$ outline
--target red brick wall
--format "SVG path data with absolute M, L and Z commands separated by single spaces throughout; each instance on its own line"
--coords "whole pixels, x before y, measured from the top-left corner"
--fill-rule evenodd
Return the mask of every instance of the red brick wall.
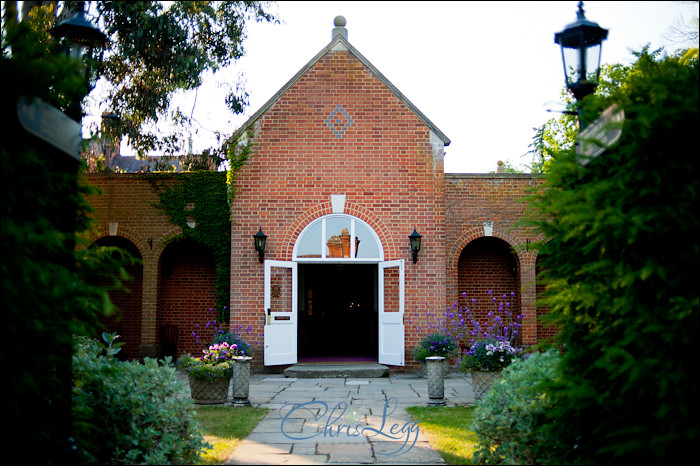
M 139 347 L 141 336 L 143 268 L 141 264 L 130 264 L 125 271 L 133 278 L 123 284 L 124 289 L 110 291 L 110 298 L 116 309 L 112 315 L 100 319 L 100 323 L 106 327 L 102 330 L 112 333 L 117 333 L 121 338 L 117 341 L 125 344 L 118 355 L 121 359 L 135 359 L 139 357 Z M 135 246 L 129 241 L 123 238 L 114 236 L 100 238 L 96 243 L 97 246 L 117 247 L 127 251 L 139 260 L 140 254 Z M 108 285 L 111 281 L 104 281 L 103 285 Z
M 98 224 L 89 236 L 90 241 L 107 240 L 125 240 L 132 244 L 142 259 L 140 286 L 141 302 L 138 311 L 139 317 L 131 319 L 128 329 L 135 334 L 127 344 L 129 357 L 136 352 L 138 357 L 160 357 L 159 338 L 159 325 L 165 314 L 159 313 L 159 295 L 163 296 L 162 286 L 169 284 L 162 280 L 160 267 L 161 257 L 169 241 L 182 232 L 180 227 L 170 223 L 161 210 L 152 205 L 159 201 L 154 182 L 156 178 L 167 186 L 186 174 L 161 175 L 131 174 L 85 174 L 85 182 L 101 191 L 87 198 L 94 210 L 92 216 Z M 215 277 L 211 274 L 208 280 L 184 281 L 176 292 L 202 297 L 189 299 L 200 302 L 187 308 L 193 313 L 202 311 L 194 309 L 211 307 L 209 298 Z M 188 322 L 184 322 L 179 335 L 193 330 Z M 116 231 L 114 235 L 109 231 L 110 223 L 114 224 Z M 182 264 L 186 264 L 188 260 L 184 255 Z M 175 304 L 168 304 L 169 309 L 174 309 Z M 121 304 L 126 308 L 132 304 Z M 136 282 L 131 286 L 139 286 Z
M 443 306 L 445 281 L 444 252 L 444 187 L 442 154 L 434 154 L 430 142 L 430 129 L 375 76 L 347 51 L 335 51 L 323 57 L 281 96 L 254 125 L 254 153 L 236 177 L 237 194 L 234 200 L 232 230 L 232 249 L 231 311 L 233 323 L 251 323 L 256 338 L 262 343 L 263 319 L 263 269 L 252 247 L 252 236 L 261 227 L 268 236 L 266 258 L 290 260 L 294 243 L 302 228 L 314 219 L 331 212 L 331 194 L 346 194 L 345 213 L 357 216 L 370 224 L 380 237 L 386 260 L 406 259 L 406 309 L 410 311 L 416 303 Z M 341 137 L 336 137 L 325 121 L 340 104 L 354 121 Z M 408 237 L 415 227 L 424 236 L 418 264 L 412 264 Z M 406 335 L 407 347 L 416 346 L 418 335 L 410 327 Z M 263 351 L 259 351 L 254 364 L 260 364 Z
M 520 311 L 525 315 L 522 335 L 524 344 L 533 346 L 538 340 L 535 301 L 535 267 L 536 253 L 528 245 L 541 239 L 533 230 L 518 223 L 524 216 L 527 208 L 526 197 L 544 181 L 543 176 L 522 174 L 447 174 L 446 179 L 445 197 L 446 209 L 446 230 L 447 298 L 449 303 L 460 300 L 462 291 L 460 283 L 483 284 L 481 290 L 490 283 L 494 286 L 501 284 L 506 288 L 514 287 L 519 299 Z M 512 249 L 516 255 L 517 275 L 516 283 L 507 277 L 509 273 L 501 267 L 501 271 L 483 269 L 467 270 L 464 266 L 462 254 L 471 243 L 490 234 L 484 228 L 485 221 L 492 224 L 490 235 L 502 241 Z M 498 258 L 492 254 L 492 261 Z
M 177 354 L 189 353 L 195 356 L 200 354 L 204 344 L 210 343 L 213 333 L 207 323 L 215 320 L 216 312 L 212 311 L 216 307 L 215 264 L 212 252 L 190 240 L 182 240 L 167 246 L 161 258 L 161 270 L 159 291 L 157 324 L 159 329 L 162 324 L 173 324 L 178 327 Z M 192 333 L 200 337 L 199 342 Z

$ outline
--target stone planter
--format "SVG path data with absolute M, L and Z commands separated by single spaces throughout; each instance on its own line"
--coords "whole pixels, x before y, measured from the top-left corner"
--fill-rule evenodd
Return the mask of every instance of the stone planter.
M 443 357 L 439 356 L 426 357 L 425 364 L 426 371 L 424 375 L 427 380 L 428 394 L 429 397 L 428 406 L 444 406 L 446 403 L 444 399 L 444 374 L 443 367 L 446 367 L 447 360 Z
M 238 356 L 233 358 L 234 359 L 233 382 L 233 396 L 232 405 L 237 406 L 250 406 L 249 395 L 250 368 L 252 357 L 248 356 Z
M 502 375 L 502 371 L 494 372 L 472 371 L 471 374 L 472 384 L 474 392 L 475 400 L 481 400 L 484 395 L 489 389 L 495 381 L 499 379 Z
M 231 377 L 224 378 L 211 381 L 204 379 L 199 379 L 189 376 L 189 382 L 193 403 L 206 405 L 211 404 L 225 404 L 228 400 L 230 381 L 231 383 Z
M 443 379 L 448 376 L 449 370 L 449 359 L 444 358 L 438 363 L 442 372 Z M 427 367 L 425 361 L 421 361 L 420 366 L 421 364 L 421 375 L 423 378 L 427 378 Z

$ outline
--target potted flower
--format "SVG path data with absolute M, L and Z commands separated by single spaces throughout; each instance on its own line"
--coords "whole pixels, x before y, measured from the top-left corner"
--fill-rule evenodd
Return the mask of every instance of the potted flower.
M 449 368 L 449 359 L 455 356 L 457 346 L 453 338 L 445 333 L 436 332 L 429 335 L 422 340 L 419 345 L 414 351 L 413 355 L 415 360 L 420 362 L 423 375 L 425 376 L 426 373 L 425 358 L 431 356 L 441 356 L 445 358 L 443 362 L 443 376 L 447 375 Z
M 501 376 L 502 370 L 510 364 L 514 359 L 522 354 L 522 347 L 516 344 L 519 338 L 519 330 L 521 323 L 522 315 L 515 316 L 508 311 L 509 302 L 501 302 L 496 311 L 490 311 L 487 315 L 490 321 L 488 326 L 481 325 L 475 318 L 471 322 L 472 328 L 470 345 L 459 364 L 460 370 L 465 373 L 470 372 L 476 400 L 480 400 L 493 383 Z M 492 297 L 492 302 L 496 304 L 496 298 Z
M 221 344 L 226 343 L 237 348 L 236 355 L 233 357 L 234 361 L 234 369 L 232 378 L 233 382 L 233 387 L 232 392 L 233 396 L 232 405 L 237 406 L 246 406 L 250 405 L 248 398 L 249 393 L 250 369 L 252 358 L 253 347 L 248 344 L 239 334 L 228 331 L 220 331 L 214 336 L 213 344 Z
M 178 361 L 178 365 L 187 371 L 192 397 L 196 404 L 221 404 L 227 402 L 230 382 L 234 371 L 234 362 L 238 352 L 237 346 L 224 342 L 219 344 L 213 344 L 204 349 L 201 357 L 195 358 L 188 354 L 183 355 Z

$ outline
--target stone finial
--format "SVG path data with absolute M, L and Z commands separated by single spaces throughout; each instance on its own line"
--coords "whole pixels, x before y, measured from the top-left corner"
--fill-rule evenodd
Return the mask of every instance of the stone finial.
M 346 40 L 348 39 L 348 33 L 345 27 L 346 23 L 346 18 L 340 15 L 335 17 L 334 22 L 334 28 L 332 32 L 332 41 L 339 35 Z

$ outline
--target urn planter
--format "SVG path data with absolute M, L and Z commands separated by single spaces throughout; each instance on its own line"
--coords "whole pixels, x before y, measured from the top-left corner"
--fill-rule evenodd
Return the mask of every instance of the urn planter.
M 234 360 L 233 379 L 233 399 L 231 404 L 235 406 L 250 406 L 249 395 L 250 369 L 252 357 L 248 356 L 238 356 L 233 358 Z
M 443 357 L 439 356 L 432 356 L 425 359 L 426 368 L 426 372 L 425 376 L 427 380 L 428 392 L 429 399 L 428 406 L 444 406 L 446 403 L 444 399 L 444 379 L 443 364 L 446 367 L 447 360 Z
M 211 380 L 195 378 L 190 375 L 189 382 L 192 398 L 195 404 L 209 405 L 210 404 L 226 404 L 229 398 L 229 390 L 231 377 L 228 377 Z
M 436 363 L 439 365 L 443 378 L 447 377 L 449 370 L 449 361 L 447 358 L 443 358 L 443 359 Z M 421 373 L 423 378 L 427 378 L 427 364 L 425 360 L 420 362 L 421 368 Z
M 481 400 L 484 395 L 489 389 L 502 375 L 501 371 L 494 372 L 476 371 L 470 371 L 475 400 Z

